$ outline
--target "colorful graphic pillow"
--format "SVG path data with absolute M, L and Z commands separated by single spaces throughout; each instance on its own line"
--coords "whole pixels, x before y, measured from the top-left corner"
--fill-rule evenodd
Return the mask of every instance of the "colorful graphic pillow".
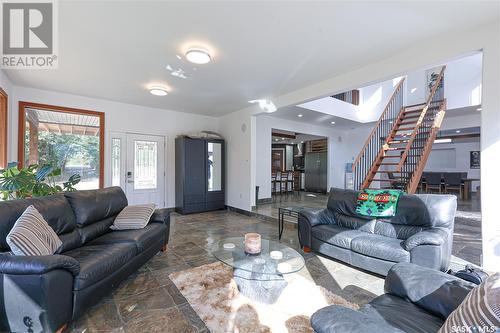
M 400 195 L 404 192 L 397 190 L 363 190 L 358 195 L 356 207 L 356 212 L 361 215 L 373 217 L 388 217 L 395 216 L 397 209 L 397 205 Z

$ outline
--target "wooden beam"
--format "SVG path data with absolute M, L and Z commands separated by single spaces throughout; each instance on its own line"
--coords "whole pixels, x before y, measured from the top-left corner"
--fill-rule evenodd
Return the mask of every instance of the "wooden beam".
M 0 168 L 6 167 L 8 163 L 7 159 L 8 159 L 7 153 L 8 149 L 7 150 L 8 144 L 8 96 L 4 90 L 0 87 L 0 134 L 1 132 L 0 139 Z

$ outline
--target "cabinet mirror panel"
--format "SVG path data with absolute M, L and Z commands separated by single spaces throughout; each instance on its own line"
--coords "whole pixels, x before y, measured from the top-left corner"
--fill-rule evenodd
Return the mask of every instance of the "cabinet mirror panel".
M 208 142 L 208 191 L 222 191 L 222 143 Z

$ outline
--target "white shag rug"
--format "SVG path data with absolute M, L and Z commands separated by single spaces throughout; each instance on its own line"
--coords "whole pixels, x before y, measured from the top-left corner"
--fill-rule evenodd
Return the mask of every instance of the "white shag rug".
M 272 304 L 267 304 L 245 296 L 239 291 L 233 276 L 233 270 L 228 266 L 222 263 L 213 263 L 194 268 L 170 274 L 171 279 L 212 333 L 234 333 L 283 332 L 292 333 L 313 332 L 310 323 L 310 316 L 319 309 L 332 304 L 336 304 L 358 310 L 358 305 L 349 302 L 297 274 L 290 276 L 285 275 L 286 285 Z

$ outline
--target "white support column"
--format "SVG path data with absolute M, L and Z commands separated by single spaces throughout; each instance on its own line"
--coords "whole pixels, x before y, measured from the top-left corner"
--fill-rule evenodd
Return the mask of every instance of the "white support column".
M 500 59 L 500 48 L 497 33 L 496 38 L 491 40 L 489 44 L 483 49 L 483 77 L 481 123 L 481 192 L 482 226 L 483 266 L 486 270 L 493 271 L 500 271 L 500 162 Z

